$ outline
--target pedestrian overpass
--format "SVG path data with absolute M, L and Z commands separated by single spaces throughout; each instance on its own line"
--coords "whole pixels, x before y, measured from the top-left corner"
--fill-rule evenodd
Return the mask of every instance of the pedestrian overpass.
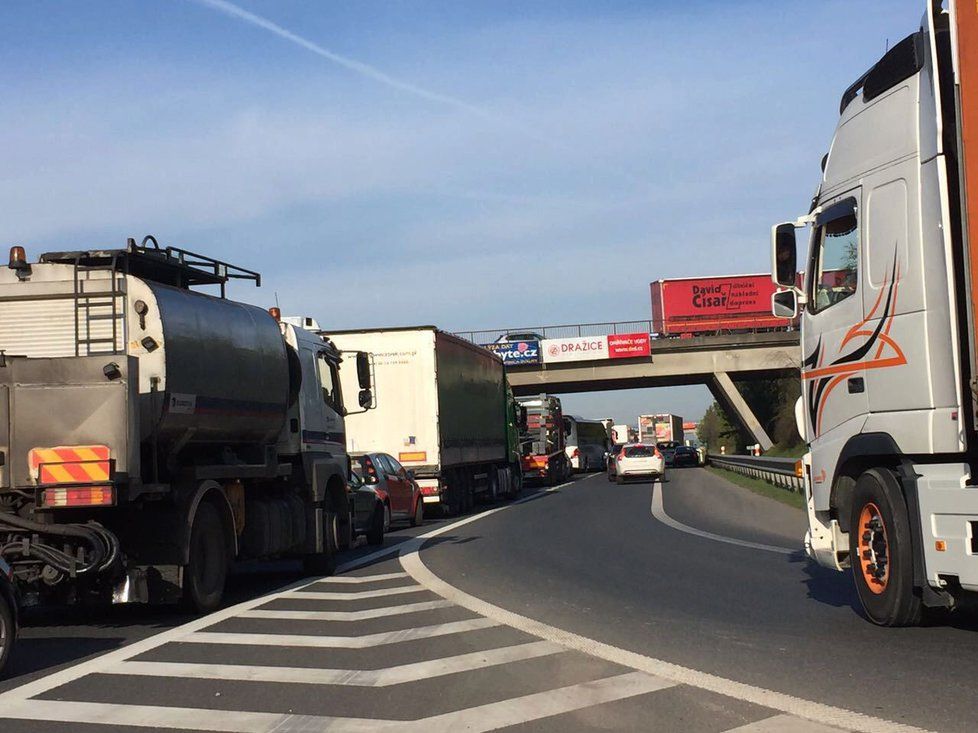
M 771 447 L 772 441 L 735 385 L 733 379 L 768 379 L 797 375 L 801 361 L 798 331 L 774 331 L 766 332 L 700 336 L 689 338 L 651 338 L 650 357 L 571 361 L 507 366 L 510 383 L 516 395 L 577 393 L 609 390 L 705 384 L 732 418 L 766 450 Z M 492 343 L 505 333 L 535 333 L 546 339 L 590 337 L 651 331 L 651 322 L 640 321 L 468 332 L 456 334 L 479 344 Z

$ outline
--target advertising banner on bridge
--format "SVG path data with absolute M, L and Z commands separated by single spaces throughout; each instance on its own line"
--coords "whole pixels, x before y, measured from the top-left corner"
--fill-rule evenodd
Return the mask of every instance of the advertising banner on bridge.
M 548 339 L 539 343 L 543 363 L 650 357 L 651 353 L 650 346 L 650 335 L 646 333 L 631 333 L 585 337 Z
M 631 333 L 629 334 L 616 334 L 607 336 L 608 348 L 608 357 L 612 359 L 646 357 L 651 356 L 650 333 Z
M 540 342 L 535 340 L 528 341 L 482 344 L 480 346 L 498 355 L 506 366 L 521 365 L 532 365 L 540 363 Z
M 544 340 L 541 345 L 542 357 L 545 363 L 573 361 L 600 360 L 608 359 L 608 347 L 607 336 L 595 336 L 593 337 L 581 337 Z

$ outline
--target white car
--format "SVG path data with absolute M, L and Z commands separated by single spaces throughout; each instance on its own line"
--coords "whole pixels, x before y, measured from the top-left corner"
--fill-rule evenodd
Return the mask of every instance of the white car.
M 615 458 L 615 479 L 617 484 L 622 484 L 631 479 L 641 479 L 654 481 L 663 477 L 665 472 L 665 460 L 663 456 L 655 445 L 635 444 L 624 445 Z

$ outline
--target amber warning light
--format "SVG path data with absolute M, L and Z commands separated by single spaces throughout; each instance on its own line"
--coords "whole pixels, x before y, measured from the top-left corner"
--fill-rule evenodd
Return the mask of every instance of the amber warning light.
M 269 315 L 277 322 L 279 322 L 281 318 L 281 310 L 277 307 L 270 307 L 268 310 Z
M 8 267 L 11 269 L 18 269 L 27 264 L 25 248 L 21 246 L 12 246 L 9 251 L 9 258 Z

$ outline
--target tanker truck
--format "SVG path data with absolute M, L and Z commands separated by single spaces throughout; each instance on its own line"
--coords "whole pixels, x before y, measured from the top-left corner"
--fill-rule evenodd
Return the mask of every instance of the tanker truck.
M 350 543 L 349 463 L 344 440 L 344 407 L 338 372 L 344 357 L 332 343 L 311 331 L 276 320 L 276 314 L 226 298 L 226 284 L 236 278 L 260 283 L 260 274 L 175 247 L 162 248 L 149 236 L 140 245 L 129 239 L 125 248 L 47 253 L 31 264 L 22 247 L 11 248 L 8 267 L 0 269 L 0 557 L 10 565 L 23 604 L 65 603 L 95 600 L 121 602 L 184 602 L 195 611 L 210 611 L 219 605 L 230 565 L 237 559 L 300 557 L 311 574 L 331 573 L 335 551 Z M 371 404 L 369 359 L 355 356 L 362 406 Z M 217 287 L 217 296 L 197 291 L 199 285 Z

